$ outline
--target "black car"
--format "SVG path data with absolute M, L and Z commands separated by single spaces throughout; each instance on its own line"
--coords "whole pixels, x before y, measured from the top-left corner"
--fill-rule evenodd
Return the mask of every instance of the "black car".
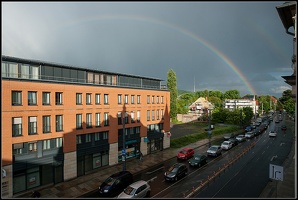
M 200 167 L 205 164 L 207 163 L 207 156 L 202 154 L 195 154 L 189 161 L 189 165 L 193 167 Z
M 187 166 L 183 163 L 177 163 L 173 165 L 165 172 L 164 176 L 166 181 L 176 181 L 181 178 L 187 175 L 188 171 L 188 170 Z
M 103 182 L 99 188 L 99 195 L 103 197 L 114 197 L 118 195 L 128 186 L 133 183 L 133 175 L 128 171 L 121 171 L 114 174 L 109 177 Z
M 237 145 L 238 145 L 239 141 L 235 138 L 231 138 L 228 140 L 232 142 L 232 147 L 233 147 Z
M 281 128 L 281 130 L 287 130 L 287 129 L 286 125 L 282 125 Z

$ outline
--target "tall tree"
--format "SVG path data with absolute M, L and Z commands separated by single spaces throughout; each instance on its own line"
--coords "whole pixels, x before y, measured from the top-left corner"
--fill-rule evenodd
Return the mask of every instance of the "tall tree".
M 176 120 L 177 116 L 177 98 L 178 94 L 176 78 L 176 73 L 172 70 L 174 69 L 170 69 L 167 74 L 167 88 L 169 89 L 170 93 L 170 117 L 172 120 Z
M 237 90 L 229 90 L 225 92 L 224 95 L 224 99 L 240 99 L 241 97 L 240 96 L 240 92 Z

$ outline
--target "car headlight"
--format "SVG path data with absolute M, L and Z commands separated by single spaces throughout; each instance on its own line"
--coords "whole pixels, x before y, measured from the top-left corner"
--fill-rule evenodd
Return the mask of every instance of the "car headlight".
M 104 190 L 104 193 L 107 193 L 108 191 L 109 190 Z

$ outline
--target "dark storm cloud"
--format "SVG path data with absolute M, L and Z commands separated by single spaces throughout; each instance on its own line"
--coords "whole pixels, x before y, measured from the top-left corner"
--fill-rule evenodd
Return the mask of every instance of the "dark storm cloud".
M 189 90 L 219 90 L 223 92 L 230 89 L 238 89 L 242 96 L 251 92 L 247 85 L 251 85 L 258 94 L 270 94 L 281 97 L 282 89 L 290 88 L 283 80 L 275 77 L 291 74 L 292 37 L 286 34 L 275 7 L 284 2 L 136 2 L 86 2 L 56 2 L 39 3 L 17 2 L 2 2 L 2 54 L 18 57 L 47 61 L 76 66 L 157 78 L 166 80 L 168 70 L 172 69 L 176 72 L 178 89 Z M 245 83 L 243 78 L 247 79 L 249 83 Z

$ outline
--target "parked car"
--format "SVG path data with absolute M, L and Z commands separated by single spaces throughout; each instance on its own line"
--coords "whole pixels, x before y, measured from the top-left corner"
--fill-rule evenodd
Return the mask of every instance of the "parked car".
M 194 150 L 191 148 L 183 148 L 182 150 L 178 152 L 177 157 L 177 159 L 181 159 L 184 160 L 188 159 L 192 157 L 194 153 Z
M 234 138 L 235 137 L 234 133 L 230 133 L 232 134 L 228 134 L 224 136 L 224 140 L 229 140 L 230 138 Z
M 245 135 L 246 138 L 249 139 L 253 138 L 255 136 L 253 132 L 246 132 Z
M 246 139 L 245 135 L 239 134 L 241 135 L 239 135 L 235 138 L 240 142 L 244 142 Z
M 124 191 L 118 195 L 118 198 L 141 198 L 148 197 L 150 196 L 151 188 L 147 181 L 141 180 L 138 181 L 133 183 L 124 189 Z
M 282 125 L 281 128 L 281 130 L 287 130 L 287 129 L 286 125 Z
M 232 148 L 232 142 L 230 141 L 225 141 L 221 144 L 221 148 L 224 150 L 228 150 Z
M 133 175 L 128 171 L 121 171 L 113 174 L 109 177 L 101 184 L 99 188 L 99 192 L 100 196 L 109 197 L 115 197 L 121 193 L 126 187 L 133 183 Z
M 274 131 L 269 131 L 269 137 L 276 137 L 277 135 L 278 134 Z
M 217 145 L 212 145 L 212 146 L 208 148 L 207 153 L 208 156 L 216 156 L 221 155 L 222 151 L 222 150 L 221 146 Z
M 164 176 L 166 181 L 176 181 L 181 178 L 187 175 L 188 171 L 188 170 L 187 166 L 183 163 L 177 163 L 173 165 L 165 172 Z
M 189 160 L 189 165 L 193 167 L 198 167 L 196 166 L 200 167 L 205 164 L 207 163 L 207 156 L 202 154 L 195 154 L 194 157 Z
M 252 126 L 248 126 L 245 128 L 245 132 L 246 130 L 247 132 L 252 131 Z
M 237 144 L 238 146 L 239 141 L 235 138 L 231 138 L 227 141 L 231 141 L 232 143 L 232 147 L 236 146 Z

